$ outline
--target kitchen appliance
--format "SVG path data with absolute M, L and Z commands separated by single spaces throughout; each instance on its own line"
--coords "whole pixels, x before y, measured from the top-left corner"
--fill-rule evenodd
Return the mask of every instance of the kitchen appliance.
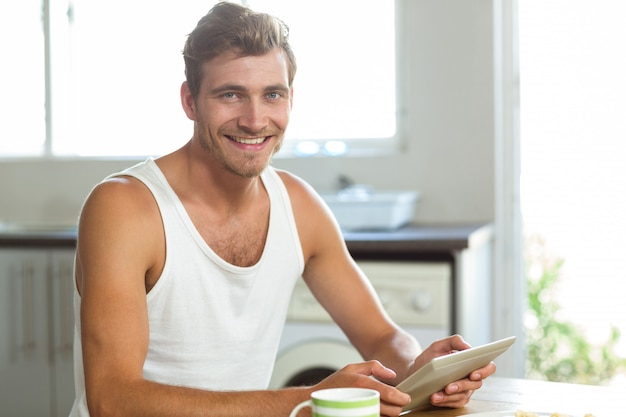
M 368 277 L 376 291 L 386 311 L 395 322 L 417 338 L 422 346 L 427 346 L 435 340 L 448 336 L 451 331 L 451 287 L 452 273 L 450 264 L 408 261 L 361 261 L 357 263 Z M 346 337 L 316 300 L 301 279 L 295 287 L 269 388 L 313 384 L 346 365 L 363 360 L 355 349 L 351 346 Z
M 375 191 L 370 187 L 362 185 L 353 185 L 334 193 L 322 193 L 321 196 L 328 205 L 343 230 L 393 230 L 410 223 L 414 216 L 419 193 L 414 191 Z

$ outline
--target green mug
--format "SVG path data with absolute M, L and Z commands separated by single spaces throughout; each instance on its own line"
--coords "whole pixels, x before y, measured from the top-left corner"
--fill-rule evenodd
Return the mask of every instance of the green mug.
M 299 404 L 291 412 L 290 417 L 295 417 L 302 408 L 311 407 L 313 417 L 380 417 L 380 396 L 378 391 L 370 389 L 358 388 L 332 388 L 312 392 L 310 399 Z

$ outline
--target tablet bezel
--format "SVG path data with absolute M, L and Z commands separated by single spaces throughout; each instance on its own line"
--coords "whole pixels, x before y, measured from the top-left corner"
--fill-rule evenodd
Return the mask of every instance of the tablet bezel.
M 515 335 L 493 342 L 434 358 L 396 386 L 400 390 L 411 395 L 411 402 L 403 408 L 403 413 L 410 411 L 430 403 L 430 396 L 434 393 L 440 391 L 451 382 L 465 378 L 472 372 L 488 364 L 511 347 L 516 339 Z

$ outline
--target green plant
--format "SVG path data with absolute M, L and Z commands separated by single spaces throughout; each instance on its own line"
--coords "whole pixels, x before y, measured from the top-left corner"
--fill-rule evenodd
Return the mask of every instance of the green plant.
M 617 374 L 626 372 L 626 358 L 620 358 L 614 353 L 614 349 L 620 338 L 620 331 L 614 326 L 607 341 L 601 345 L 593 345 L 586 339 L 583 329 L 572 322 L 559 318 L 560 305 L 557 296 L 562 267 L 565 261 L 550 254 L 543 239 L 535 236 L 526 239 L 525 249 L 528 297 L 528 308 L 525 319 L 527 350 L 526 377 L 533 379 L 599 385 L 605 385 Z

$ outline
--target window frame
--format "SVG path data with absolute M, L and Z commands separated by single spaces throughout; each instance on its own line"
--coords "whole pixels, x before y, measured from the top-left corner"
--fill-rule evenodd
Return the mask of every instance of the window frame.
M 407 123 L 407 103 L 408 99 L 405 92 L 409 77 L 408 62 L 404 52 L 405 29 L 402 24 L 402 0 L 392 0 L 394 4 L 395 60 L 396 120 L 396 130 L 393 136 L 382 138 L 352 138 L 330 139 L 285 140 L 281 149 L 274 158 L 322 158 L 387 156 L 399 154 L 405 150 L 407 145 L 406 127 Z M 0 155 L 0 161 L 6 160 L 134 160 L 150 156 L 149 154 L 107 155 L 66 155 L 53 152 L 53 144 L 56 133 L 55 118 L 54 113 L 58 110 L 54 104 L 55 100 L 53 78 L 52 74 L 58 64 L 53 55 L 54 45 L 50 42 L 54 34 L 55 26 L 59 24 L 60 16 L 67 16 L 69 4 L 56 0 L 42 0 L 42 27 L 44 36 L 44 77 L 45 137 L 42 144 L 41 154 L 30 154 Z M 303 142 L 311 143 L 320 150 L 313 154 L 303 154 L 297 150 L 298 145 Z M 328 145 L 337 142 L 342 143 L 346 150 L 336 153 L 327 150 Z M 244 5 L 247 1 L 241 1 Z

